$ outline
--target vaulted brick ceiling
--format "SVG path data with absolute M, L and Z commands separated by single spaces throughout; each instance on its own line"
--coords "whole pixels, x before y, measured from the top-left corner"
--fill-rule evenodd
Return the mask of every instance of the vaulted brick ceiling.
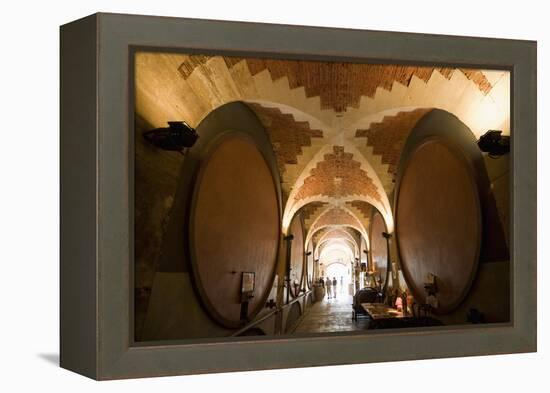
M 318 230 L 313 234 L 312 239 L 313 243 L 317 245 L 327 236 L 329 236 L 334 233 L 333 239 L 344 238 L 354 239 L 355 243 L 360 236 L 358 231 L 352 227 L 346 226 L 335 227 L 333 226 L 329 226 Z
M 338 221 L 329 226 L 323 227 L 326 223 L 327 218 L 323 221 L 318 221 L 318 218 L 334 207 L 330 203 L 324 203 L 316 207 L 310 207 L 311 205 L 315 206 L 318 202 L 312 202 L 301 209 L 302 212 L 307 211 L 314 211 L 305 219 L 306 225 L 306 232 L 312 232 L 311 240 L 317 245 L 321 239 L 326 237 L 333 238 L 338 238 L 347 237 L 351 240 L 356 242 L 359 241 L 356 237 L 359 229 L 361 229 L 360 225 L 367 230 L 370 219 L 370 217 L 363 216 L 359 210 L 351 210 L 355 208 L 347 203 L 345 204 L 347 208 L 345 211 L 346 215 L 351 213 L 352 217 L 348 222 L 348 224 L 353 224 L 353 226 L 342 226 L 341 221 Z
M 323 232 L 323 235 L 318 238 L 318 244 L 327 242 L 328 243 L 345 239 L 356 247 L 358 246 L 354 238 L 350 233 L 348 227 L 338 227 L 336 228 L 331 228 L 325 232 Z
M 376 200 L 381 201 L 381 197 L 372 180 L 366 172 L 366 171 L 360 168 L 361 164 L 353 158 L 353 154 L 345 152 L 343 146 L 333 146 L 333 151 L 325 155 L 322 161 L 318 162 L 315 168 L 311 169 L 310 176 L 306 177 L 303 184 L 295 195 L 295 200 L 299 200 L 309 198 L 315 196 L 324 196 L 336 198 L 345 196 L 358 195 L 364 195 L 369 196 Z
M 409 134 L 416 124 L 432 108 L 421 108 L 409 111 L 403 111 L 391 116 L 385 116 L 380 122 L 372 123 L 368 129 L 358 129 L 355 134 L 356 138 L 365 138 L 367 146 L 373 146 L 373 154 L 381 156 L 382 163 L 388 165 L 387 172 L 394 177 L 398 165 L 402 149 Z
M 205 83 L 208 88 L 213 89 L 212 96 L 241 94 L 250 97 L 249 105 L 256 113 L 268 131 L 276 153 L 285 193 L 290 195 L 293 184 L 306 164 L 298 165 L 305 148 L 311 148 L 313 140 L 323 140 L 328 136 L 318 127 L 312 126 L 310 122 L 296 119 L 294 115 L 272 105 L 262 104 L 263 96 L 269 95 L 278 102 L 292 107 L 301 102 L 298 106 L 322 117 L 331 123 L 349 108 L 359 108 L 362 97 L 377 98 L 379 90 L 391 92 L 396 83 L 407 88 L 415 78 L 425 83 L 429 82 L 435 73 L 444 80 L 451 81 L 457 72 L 483 96 L 488 94 L 494 86 L 482 70 L 462 68 L 434 67 L 337 62 L 309 61 L 282 59 L 247 58 L 226 56 L 187 55 L 177 69 L 183 80 L 191 80 L 194 74 L 200 75 L 191 84 Z M 363 143 L 372 148 L 372 155 L 381 157 L 381 163 L 391 178 L 395 171 L 403 141 L 414 124 L 428 109 L 422 108 L 410 111 L 404 111 L 395 116 L 390 116 L 365 128 L 360 128 L 354 132 L 358 146 Z M 338 167 L 339 158 L 328 157 L 314 169 L 296 198 L 301 199 L 309 195 L 339 196 L 348 195 L 352 192 L 361 195 L 370 194 L 374 200 L 381 201 L 381 193 L 389 191 L 391 181 L 383 180 L 382 191 L 373 185 L 373 174 L 357 173 L 355 160 L 343 159 L 341 167 L 355 171 L 357 175 L 343 186 L 338 185 L 340 176 L 333 176 L 332 181 L 327 181 L 327 177 L 320 174 L 321 170 L 329 169 L 332 173 L 339 172 Z M 316 101 L 306 102 L 309 98 L 318 98 L 318 109 L 312 108 Z M 231 76 L 232 80 L 222 81 L 224 72 Z M 294 93 L 300 89 L 306 93 L 301 97 Z M 453 81 L 452 89 L 457 90 L 457 82 Z M 374 175 L 384 177 L 388 176 L 383 173 Z M 267 72 L 268 77 L 259 75 Z M 277 83 L 284 79 L 284 84 Z M 341 152 L 334 152 L 338 157 Z
M 361 236 L 365 236 L 363 225 L 354 214 L 347 209 L 340 207 L 328 207 L 321 213 L 311 227 L 310 232 L 313 233 L 312 239 L 317 248 L 317 252 L 324 248 L 334 244 L 338 244 L 349 249 L 351 253 L 356 255 L 359 251 L 357 247 L 359 246 L 358 242 Z M 362 235 L 357 236 L 358 233 L 362 233 Z
M 349 209 L 349 211 L 355 215 L 358 220 L 362 223 L 364 228 L 369 228 L 372 215 L 376 210 L 371 204 L 361 200 L 350 201 L 346 202 L 345 206 Z
M 345 203 L 351 207 L 358 209 L 362 214 L 362 215 L 365 219 L 369 219 L 370 218 L 372 214 L 373 206 L 370 204 L 366 202 L 358 200 L 354 200 L 356 201 L 350 201 Z
M 332 239 L 326 240 L 319 244 L 318 251 L 318 255 L 320 256 L 327 250 L 335 247 L 338 248 L 344 248 L 349 250 L 354 256 L 358 255 L 355 243 L 346 238 L 340 238 L 336 239 Z
M 361 228 L 361 224 L 357 218 L 348 211 L 339 207 L 333 207 L 328 210 L 318 218 L 318 219 L 313 225 L 311 230 L 314 231 L 326 226 L 348 226 L 357 228 Z
M 316 201 L 307 204 L 300 209 L 303 219 L 304 219 L 306 231 L 309 230 L 312 223 L 328 204 L 327 202 Z
M 337 62 L 327 62 L 292 60 L 228 57 L 223 57 L 227 67 L 231 68 L 242 61 L 246 61 L 248 68 L 253 76 L 265 70 L 269 71 L 273 81 L 286 76 L 291 89 L 304 87 L 307 97 L 320 96 L 322 109 L 332 109 L 338 112 L 343 112 L 349 107 L 357 107 L 361 96 L 373 97 L 379 87 L 387 90 L 391 90 L 393 83 L 398 82 L 407 86 L 414 75 L 426 83 L 436 69 L 449 80 L 457 70 L 453 68 L 431 67 L 422 67 L 403 65 L 391 65 Z M 466 77 L 477 85 L 480 91 L 487 95 L 492 86 L 485 76 L 481 71 L 472 69 L 459 69 Z M 189 56 L 189 60 L 181 64 L 179 70 L 184 78 L 189 77 L 195 68 L 206 63 L 210 57 L 201 55 Z
M 327 205 L 327 203 L 326 202 L 316 201 L 317 202 L 312 202 L 304 206 L 301 210 L 304 220 L 308 220 L 314 216 L 317 211 L 323 207 Z
M 268 108 L 256 103 L 250 103 L 249 105 L 256 114 L 268 132 L 274 151 L 276 155 L 281 176 L 284 176 L 286 169 L 286 165 L 298 163 L 298 156 L 302 155 L 304 147 L 311 146 L 311 138 L 323 138 L 323 131 L 316 129 L 311 129 L 309 123 L 305 121 L 296 121 L 292 115 L 283 113 L 277 108 Z
M 488 129 L 503 129 L 505 134 L 509 131 L 509 78 L 505 72 L 456 68 L 251 58 L 141 52 L 136 58 L 136 113 L 155 126 L 163 126 L 167 120 L 183 119 L 195 127 L 212 110 L 228 102 L 243 101 L 254 111 L 268 133 L 277 159 L 284 199 L 283 230 L 297 211 L 301 211 L 308 229 L 320 217 L 319 222 L 341 223 L 343 219 L 368 226 L 372 207 L 366 200 L 371 201 L 384 216 L 391 228 L 393 220 L 388 196 L 394 187 L 392 181 L 404 143 L 416 123 L 434 106 L 453 113 L 467 124 L 477 136 Z

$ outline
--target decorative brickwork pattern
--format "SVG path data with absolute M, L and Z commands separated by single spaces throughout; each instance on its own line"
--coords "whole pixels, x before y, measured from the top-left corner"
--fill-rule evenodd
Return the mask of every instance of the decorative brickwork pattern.
M 268 132 L 274 151 L 276 155 L 281 176 L 285 173 L 285 165 L 292 164 L 297 164 L 297 157 L 302 154 L 302 148 L 305 146 L 311 146 L 311 138 L 323 138 L 323 131 L 315 129 L 310 129 L 309 122 L 305 121 L 297 122 L 291 114 L 284 114 L 277 108 L 267 108 L 257 104 L 248 104 L 256 114 Z
M 323 235 L 325 233 L 330 230 L 332 229 L 330 228 L 323 228 L 314 233 L 314 234 L 312 237 L 312 239 L 313 243 L 317 245 L 319 242 L 319 241 Z
M 458 69 L 465 75 L 468 80 L 470 80 L 476 84 L 481 92 L 482 92 L 486 95 L 490 92 L 492 88 L 491 84 L 484 74 L 478 70 L 474 69 L 462 68 Z M 438 68 L 438 70 L 446 79 L 450 80 L 453 74 L 456 69 L 452 68 Z
M 312 235 L 312 240 L 314 244 L 318 244 L 319 242 L 323 237 L 323 236 L 329 232 L 336 231 L 341 231 L 348 234 L 352 238 L 357 242 L 358 237 L 358 233 L 354 228 L 348 227 L 326 227 L 321 229 L 314 233 L 313 237 Z
M 206 65 L 208 60 L 215 56 L 195 55 L 189 55 L 187 59 L 178 68 L 179 72 L 184 79 L 187 79 L 193 72 L 197 68 Z
M 353 237 L 348 231 L 346 228 L 336 228 L 338 229 L 334 229 L 326 231 L 326 236 L 320 237 L 319 240 L 325 240 L 330 239 L 332 240 L 347 239 L 355 243 L 355 239 Z
M 326 196 L 335 198 L 353 195 L 360 195 L 369 196 L 378 201 L 381 201 L 381 197 L 378 192 L 374 183 L 365 171 L 361 169 L 358 161 L 353 160 L 353 154 L 345 152 L 343 146 L 333 146 L 333 152 L 325 155 L 323 161 L 318 162 L 315 168 L 312 169 L 309 176 L 305 179 L 303 184 L 295 196 L 295 200 L 299 200 L 310 197 L 317 196 Z
M 483 94 L 487 94 L 493 87 L 481 71 L 472 69 L 420 67 L 401 65 L 391 65 L 308 61 L 229 57 L 223 57 L 228 69 L 242 61 L 246 61 L 251 74 L 255 75 L 265 70 L 270 72 L 271 78 L 275 81 L 283 77 L 287 77 L 291 89 L 304 87 L 307 97 L 320 96 L 321 109 L 332 109 L 338 112 L 344 112 L 349 107 L 358 108 L 361 96 L 374 97 L 377 88 L 382 88 L 391 92 L 394 81 L 408 87 L 413 75 L 427 83 L 436 68 L 445 78 L 450 79 L 456 70 L 460 70 L 466 77 L 474 83 Z M 190 55 L 188 60 L 180 65 L 179 71 L 183 78 L 187 79 L 196 67 L 205 65 L 211 57 L 200 55 Z
M 352 227 L 360 228 L 361 226 L 360 222 L 351 214 L 347 211 L 339 207 L 335 207 L 327 211 L 317 220 L 312 229 L 313 230 L 324 226 L 333 225 L 354 226 Z
M 361 129 L 357 130 L 355 136 L 358 138 L 367 138 L 367 145 L 372 146 L 374 155 L 381 155 L 383 164 L 389 164 L 388 171 L 391 175 L 395 175 L 399 161 L 402 149 L 409 134 L 416 124 L 432 108 L 421 108 L 416 110 L 400 112 L 392 116 L 385 116 L 381 122 L 371 124 L 368 129 Z
M 308 203 L 308 204 L 304 206 L 299 210 L 302 212 L 302 217 L 304 218 L 304 222 L 310 219 L 323 207 L 328 204 L 325 202 L 316 201 L 314 202 Z
M 373 206 L 365 201 L 355 200 L 356 201 L 346 202 L 346 205 L 353 207 L 360 211 L 366 221 L 370 219 Z

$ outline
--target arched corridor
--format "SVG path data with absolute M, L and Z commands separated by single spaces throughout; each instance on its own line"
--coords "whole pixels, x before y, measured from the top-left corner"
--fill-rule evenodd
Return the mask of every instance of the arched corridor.
M 351 263 L 348 265 L 342 263 L 340 261 L 336 262 L 333 262 L 327 266 L 326 271 L 326 277 L 325 281 L 331 278 L 332 282 L 332 292 L 334 297 L 344 294 L 353 294 L 353 289 L 350 291 L 349 285 L 352 284 L 352 280 L 351 271 L 352 267 Z
M 482 315 L 485 323 L 509 322 L 510 296 L 509 216 L 510 162 L 507 154 L 488 154 L 480 142 L 488 130 L 499 130 L 502 143 L 510 136 L 510 75 L 508 71 L 386 64 L 309 61 L 137 51 L 135 59 L 135 265 L 134 334 L 137 341 L 172 340 L 232 336 L 277 335 L 355 331 L 369 332 L 373 328 L 472 324 L 471 315 Z M 194 143 L 179 152 L 166 147 L 182 127 L 196 134 Z

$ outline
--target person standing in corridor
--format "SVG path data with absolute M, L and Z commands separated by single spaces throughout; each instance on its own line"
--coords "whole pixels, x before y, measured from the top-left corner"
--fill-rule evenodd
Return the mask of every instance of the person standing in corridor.
M 337 281 L 335 277 L 333 277 L 332 284 L 333 297 L 336 298 L 337 288 Z
M 328 278 L 327 276 L 326 284 L 328 299 L 331 299 L 332 297 L 332 283 L 329 276 Z

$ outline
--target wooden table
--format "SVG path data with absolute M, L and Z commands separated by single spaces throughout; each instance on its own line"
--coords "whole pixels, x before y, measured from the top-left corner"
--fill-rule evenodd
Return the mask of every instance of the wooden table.
M 410 314 L 405 314 L 394 308 L 389 307 L 382 303 L 361 303 L 362 308 L 366 311 L 371 320 L 367 329 L 405 328 L 417 327 L 440 326 L 444 324 L 440 321 L 431 317 L 415 317 Z
M 389 307 L 382 303 L 361 303 L 361 305 L 371 319 L 371 323 L 369 325 L 369 329 L 374 329 L 386 327 L 390 327 L 395 324 L 391 321 L 397 322 L 398 320 L 403 321 L 413 317 L 412 316 L 406 315 L 402 312 L 394 308 Z
M 399 311 L 396 309 L 389 307 L 382 303 L 361 303 L 362 308 L 370 315 L 371 319 L 376 320 L 392 318 L 403 318 L 408 317 L 402 313 L 404 312 Z

